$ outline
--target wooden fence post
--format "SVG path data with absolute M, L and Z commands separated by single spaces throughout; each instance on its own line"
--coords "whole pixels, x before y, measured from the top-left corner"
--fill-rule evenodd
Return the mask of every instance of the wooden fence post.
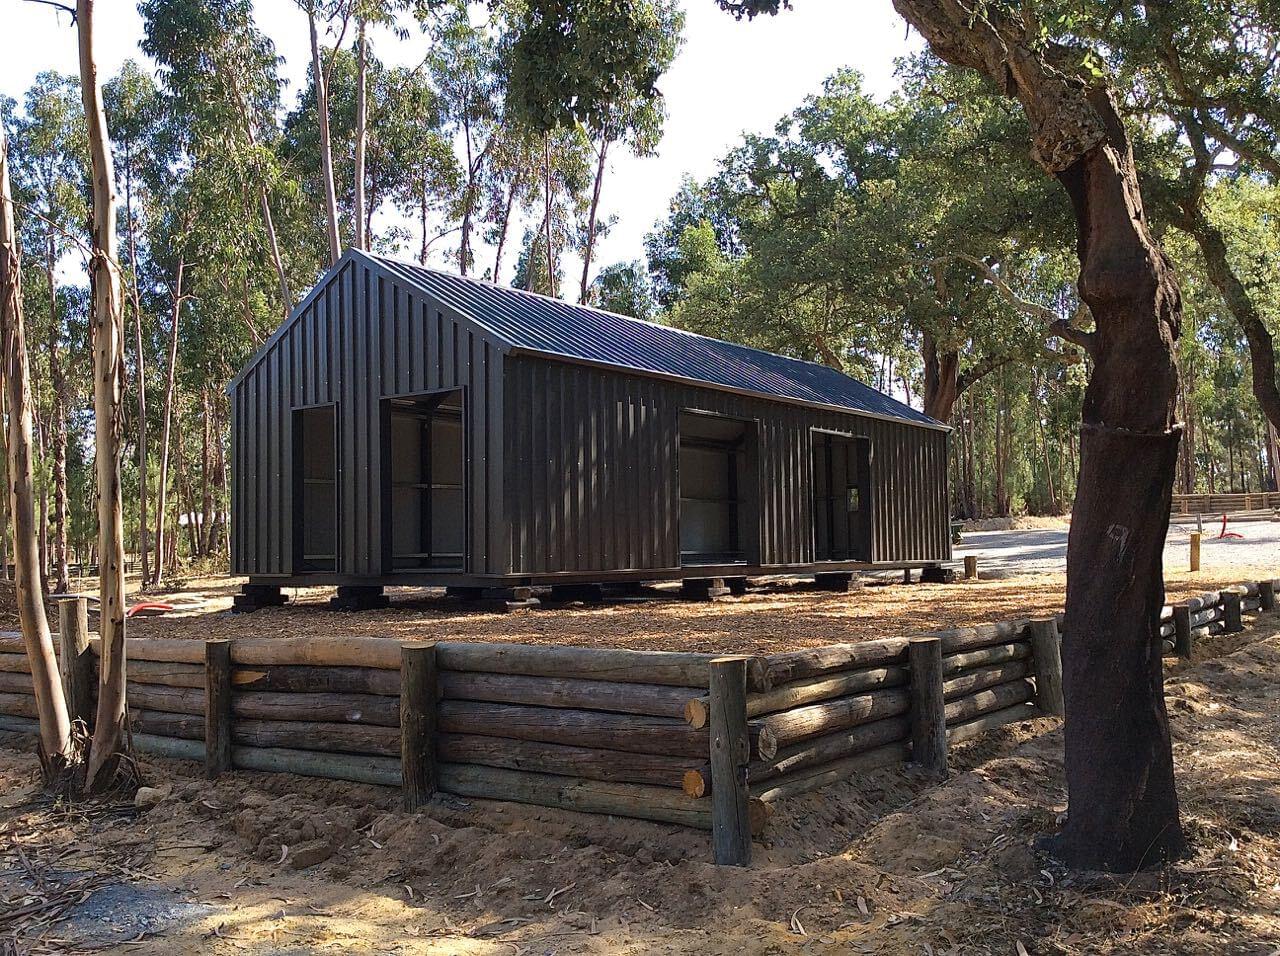
M 716 659 L 711 662 L 709 683 L 710 767 L 712 782 L 712 841 L 714 862 L 719 865 L 749 865 L 752 851 L 748 799 L 747 765 L 749 761 L 749 742 L 746 709 L 746 657 L 737 656 Z
M 964 558 L 964 580 L 976 580 L 978 577 L 978 561 L 976 555 L 966 555 Z
M 1201 532 L 1192 532 L 1190 535 L 1190 572 L 1197 572 L 1200 570 L 1201 558 Z
M 213 778 L 231 769 L 232 711 L 231 640 L 218 639 L 205 641 L 205 763 L 207 776 Z
M 1258 587 L 1260 606 L 1261 611 L 1269 612 L 1275 610 L 1275 595 L 1274 582 L 1271 579 L 1258 581 Z
M 72 721 L 82 721 L 86 729 L 91 732 L 94 720 L 94 683 L 96 679 L 94 655 L 89 651 L 87 599 L 82 597 L 58 599 L 60 667 L 69 716 Z
M 941 646 L 941 639 L 936 637 L 918 637 L 909 639 L 908 658 L 911 703 L 910 718 L 912 737 L 912 760 L 932 774 L 944 775 L 947 768 L 947 741 Z
M 1174 650 L 1176 655 L 1187 660 L 1192 658 L 1194 650 L 1194 641 L 1191 623 L 1191 612 L 1189 606 L 1185 604 L 1178 604 L 1173 606 L 1174 639 Z
M 1036 689 L 1036 704 L 1043 713 L 1055 716 L 1065 716 L 1065 711 L 1060 644 L 1056 618 L 1032 620 L 1030 629 Z
M 1221 599 L 1223 612 L 1224 632 L 1229 633 L 1236 633 L 1243 630 L 1241 614 L 1241 595 L 1235 590 L 1222 590 Z
M 436 732 L 439 691 L 439 679 L 435 643 L 414 643 L 401 645 L 401 691 L 400 702 L 402 799 L 404 810 L 413 812 L 430 799 L 437 787 Z

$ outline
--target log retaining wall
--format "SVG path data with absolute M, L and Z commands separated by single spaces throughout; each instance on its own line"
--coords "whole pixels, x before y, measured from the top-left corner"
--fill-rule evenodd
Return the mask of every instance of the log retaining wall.
M 412 682 L 412 699 L 400 698 L 409 656 L 425 646 L 374 638 L 248 638 L 206 651 L 206 641 L 130 639 L 128 696 L 134 744 L 143 753 L 205 761 L 211 775 L 227 767 L 300 774 L 403 787 L 410 808 L 436 790 L 470 798 L 498 799 L 714 829 L 716 853 L 741 863 L 742 847 L 762 831 L 775 802 L 869 770 L 908 763 L 925 708 L 935 721 L 925 765 L 935 772 L 945 767 L 945 748 L 1006 724 L 1060 712 L 1059 617 L 1038 623 L 1015 621 L 934 632 L 942 661 L 913 676 L 908 637 L 818 647 L 749 658 L 718 658 L 714 655 L 529 645 L 439 642 Z M 1161 613 L 1163 651 L 1191 655 L 1196 638 L 1237 628 L 1238 611 L 1272 610 L 1276 580 L 1204 593 Z M 37 715 L 21 637 L 0 634 L 0 730 L 33 731 Z M 720 671 L 719 684 L 710 678 L 717 659 L 741 662 Z M 738 693 L 723 675 L 741 673 Z M 96 640 L 81 654 L 97 655 Z

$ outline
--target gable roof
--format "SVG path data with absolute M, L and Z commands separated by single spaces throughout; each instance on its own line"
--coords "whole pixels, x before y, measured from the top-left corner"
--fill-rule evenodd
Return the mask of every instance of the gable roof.
M 636 372 L 668 376 L 710 386 L 838 408 L 935 427 L 946 427 L 920 412 L 826 365 L 791 358 L 602 310 L 370 254 L 377 263 L 407 283 L 470 318 L 511 349 L 548 358 L 582 361 Z
M 361 259 L 425 295 L 453 309 L 493 339 L 505 352 L 609 367 L 801 404 L 833 408 L 945 430 L 949 427 L 835 369 L 666 326 L 356 250 L 349 249 L 227 386 L 233 390 L 302 313 L 307 305 L 348 260 Z

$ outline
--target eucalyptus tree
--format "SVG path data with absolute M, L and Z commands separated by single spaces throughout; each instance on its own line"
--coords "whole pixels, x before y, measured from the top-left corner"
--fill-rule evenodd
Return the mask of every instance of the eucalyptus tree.
M 463 166 L 460 192 L 454 204 L 453 218 L 459 220 L 458 270 L 466 276 L 474 264 L 472 239 L 482 195 L 483 181 L 491 153 L 501 134 L 504 90 L 504 76 L 499 63 L 500 49 L 490 24 L 473 25 L 466 0 L 450 0 L 425 24 L 432 42 L 426 61 L 432 84 L 440 99 L 441 116 L 447 127 L 461 136 L 463 148 Z
M 244 203 L 238 180 L 247 181 L 256 197 L 263 229 L 263 243 L 279 284 L 279 313 L 287 316 L 293 306 L 289 277 L 272 206 L 273 195 L 286 187 L 272 146 L 279 135 L 276 120 L 281 83 L 278 73 L 279 60 L 270 40 L 255 26 L 250 0 L 142 0 L 138 7 L 144 22 L 143 50 L 157 62 L 161 84 L 173 112 L 185 117 L 183 149 L 195 163 L 217 162 L 230 167 L 228 201 Z
M 323 186 L 330 265 L 335 265 L 342 254 L 342 247 L 337 208 L 330 126 L 331 122 L 329 87 L 337 52 L 341 48 L 352 16 L 352 4 L 347 0 L 336 0 L 323 4 L 310 0 L 300 0 L 300 6 L 307 15 L 308 20 L 311 60 L 309 77 L 314 100 L 319 140 L 320 174 Z M 317 22 L 318 18 L 337 34 L 331 50 L 322 52 Z
M 54 590 L 62 594 L 68 590 L 67 527 L 68 502 L 66 474 L 69 389 L 63 345 L 66 325 L 59 308 L 58 264 L 65 252 L 81 249 L 79 238 L 88 215 L 85 200 L 87 143 L 77 78 L 44 71 L 26 94 L 24 116 L 15 126 L 14 156 L 17 160 L 17 189 L 28 196 L 34 207 L 23 220 L 41 251 L 47 300 L 47 317 L 42 342 L 47 357 L 51 403 L 52 474 L 54 495 L 52 560 L 55 571 Z
M 611 312 L 644 320 L 653 320 L 656 311 L 646 266 L 642 261 L 616 263 L 601 269 L 592 284 L 587 300 L 589 304 Z
M 21 246 L 16 227 L 5 124 L 0 124 L 0 342 L 3 352 L 7 415 L 6 442 L 10 514 L 13 532 L 17 609 L 31 675 L 39 722 L 41 763 L 46 783 L 52 783 L 76 758 L 68 714 L 41 592 L 33 493 L 31 391 L 22 297 Z
M 164 170 L 172 158 L 165 154 L 161 97 L 149 74 L 141 69 L 135 61 L 125 61 L 120 73 L 104 86 L 104 102 L 116 149 L 118 186 L 123 186 L 128 273 L 127 280 L 134 321 L 134 381 L 137 394 L 137 426 L 139 546 L 144 581 L 152 580 L 148 542 L 148 465 L 149 453 L 146 393 L 146 352 L 144 341 L 144 313 L 140 291 L 142 266 L 138 234 L 148 235 L 147 223 L 141 212 L 149 206 L 146 200 L 164 180 Z

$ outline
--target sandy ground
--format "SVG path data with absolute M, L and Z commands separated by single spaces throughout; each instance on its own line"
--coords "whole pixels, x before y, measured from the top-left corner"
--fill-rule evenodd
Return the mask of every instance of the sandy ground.
M 677 828 L 512 805 L 439 798 L 417 816 L 399 812 L 393 790 L 239 771 L 209 784 L 192 764 L 143 762 L 150 781 L 173 788 L 154 808 L 52 805 L 37 792 L 31 739 L 6 734 L 0 742 L 0 952 L 279 954 L 826 953 L 997 954 L 1273 954 L 1280 950 L 1280 708 L 1275 707 L 1275 678 L 1280 669 L 1280 631 L 1272 618 L 1264 628 L 1204 642 L 1198 649 L 1211 659 L 1173 667 L 1167 685 L 1185 820 L 1194 855 L 1164 871 L 1121 880 L 1067 874 L 1034 849 L 1063 808 L 1060 736 L 1049 719 L 999 731 L 955 752 L 951 779 L 932 785 L 909 772 L 881 771 L 782 804 L 750 870 L 710 867 L 706 834 Z
M 1059 572 L 937 585 L 876 582 L 845 594 L 816 591 L 811 584 L 776 581 L 742 597 L 726 597 L 713 602 L 684 602 L 668 589 L 654 599 L 501 613 L 475 612 L 431 589 L 391 589 L 392 607 L 376 611 L 341 613 L 326 608 L 332 588 L 288 589 L 292 604 L 240 616 L 228 612 L 239 581 L 226 578 L 194 580 L 158 598 L 191 603 L 161 617 L 134 618 L 128 624 L 131 637 L 237 638 L 322 633 L 377 635 L 400 640 L 460 640 L 511 641 L 716 652 L 769 653 L 780 649 L 858 640 L 1053 613 L 1063 608 L 1065 577 Z M 1166 582 L 1170 601 L 1208 589 L 1277 575 L 1277 564 L 1216 566 L 1195 575 L 1170 573 Z

